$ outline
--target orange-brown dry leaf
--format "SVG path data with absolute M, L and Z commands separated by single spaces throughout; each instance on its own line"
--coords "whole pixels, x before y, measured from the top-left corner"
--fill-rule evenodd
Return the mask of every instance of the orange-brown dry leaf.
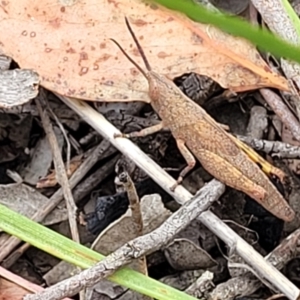
M 56 172 L 57 171 L 53 170 L 47 176 L 42 178 L 37 182 L 36 187 L 37 188 L 41 188 L 52 187 L 56 185 L 57 183 Z M 78 155 L 71 159 L 70 162 L 69 169 L 67 170 L 66 168 L 67 175 L 69 179 L 78 168 L 81 165 L 82 161 L 83 155 Z
M 66 96 L 99 101 L 126 100 L 136 100 L 149 101 L 146 80 L 109 39 L 115 38 L 138 63 L 142 62 L 125 25 L 124 17 L 127 16 L 132 27 L 143 47 L 151 65 L 156 72 L 173 77 L 189 72 L 194 72 L 211 77 L 224 87 L 238 92 L 266 86 L 288 90 L 288 85 L 285 79 L 273 73 L 250 44 L 244 40 L 229 36 L 210 26 L 196 23 L 177 13 L 139 0 L 45 0 L 6 0 L 0 2 L 0 17 L 1 21 L 0 40 L 0 51 L 14 58 L 22 68 L 33 68 L 41 75 L 41 84 L 45 87 Z
M 7 279 L 0 278 L 0 283 L 1 287 L 0 292 L 0 299 L 20 300 L 22 300 L 25 295 L 29 293 L 28 291 L 27 291 L 23 288 L 17 285 L 16 283 L 5 280 Z

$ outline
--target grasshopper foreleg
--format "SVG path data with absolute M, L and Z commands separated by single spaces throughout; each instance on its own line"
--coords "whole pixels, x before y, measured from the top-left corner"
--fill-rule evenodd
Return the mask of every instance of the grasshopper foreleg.
M 143 137 L 157 132 L 163 129 L 164 129 L 164 127 L 163 122 L 161 122 L 157 124 L 143 129 L 139 131 L 132 132 L 127 134 L 123 133 L 118 134 L 114 134 L 115 139 L 116 138 L 119 137 L 131 138 L 136 137 Z

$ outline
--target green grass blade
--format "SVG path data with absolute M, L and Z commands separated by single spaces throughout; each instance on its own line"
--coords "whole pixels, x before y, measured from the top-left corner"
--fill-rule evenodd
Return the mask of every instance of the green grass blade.
M 293 26 L 297 33 L 298 38 L 299 37 L 298 41 L 300 38 L 300 21 L 298 16 L 292 7 L 288 0 L 281 0 L 284 7 L 286 11 L 286 12 L 290 19 L 293 25 Z
M 0 228 L 6 232 L 17 237 L 22 240 L 38 248 L 59 258 L 82 268 L 88 268 L 104 258 L 104 256 L 69 239 L 11 210 L 5 206 L 0 204 Z M 140 273 L 127 268 L 122 268 L 112 275 L 108 279 L 116 283 L 153 298 L 164 300 L 194 300 L 197 299 L 193 297 L 146 276 Z

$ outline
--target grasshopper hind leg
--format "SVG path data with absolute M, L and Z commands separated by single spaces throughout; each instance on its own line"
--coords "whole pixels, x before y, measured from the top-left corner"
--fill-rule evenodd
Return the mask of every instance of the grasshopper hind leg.
M 229 186 L 233 188 L 241 191 L 245 193 L 258 202 L 265 207 L 264 201 L 267 195 L 267 191 L 262 187 L 252 181 L 247 177 L 241 173 L 238 169 L 233 166 L 223 158 L 207 150 L 203 149 L 197 149 L 197 157 L 201 163 L 204 168 L 212 175 L 217 179 Z
M 172 192 L 173 191 L 174 191 L 177 186 L 183 181 L 183 179 L 189 171 L 193 169 L 196 163 L 196 161 L 193 155 L 185 145 L 185 143 L 184 141 L 180 139 L 176 139 L 177 145 L 178 148 L 182 155 L 186 161 L 187 162 L 187 166 L 181 171 L 179 176 L 175 184 L 170 188 Z
M 251 160 L 260 165 L 260 166 L 264 173 L 270 176 L 274 175 L 280 179 L 281 183 L 284 183 L 285 181 L 286 174 L 281 170 L 277 168 L 272 165 L 257 153 L 250 147 L 248 145 L 234 137 L 233 138 L 235 142 L 241 150 L 242 150 L 248 155 Z

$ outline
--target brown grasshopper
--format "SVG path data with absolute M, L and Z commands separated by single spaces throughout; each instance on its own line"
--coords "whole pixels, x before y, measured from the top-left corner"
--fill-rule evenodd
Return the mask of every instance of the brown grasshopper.
M 198 105 L 182 93 L 180 89 L 174 84 L 172 80 L 163 75 L 157 73 L 152 70 L 139 43 L 129 24 L 127 18 L 125 18 L 127 27 L 135 43 L 148 71 L 147 73 L 135 62 L 115 40 L 112 40 L 127 58 L 143 75 L 147 79 L 149 86 L 149 94 L 151 101 L 151 105 L 163 121 L 158 124 L 144 129 L 138 132 L 133 132 L 129 134 L 119 134 L 114 137 L 139 137 L 154 133 L 162 129 L 169 129 L 176 140 L 178 148 L 187 162 L 187 166 L 182 170 L 176 184 L 170 189 L 174 190 L 178 184 L 182 182 L 184 176 L 194 167 L 196 162 L 193 153 L 198 159 L 204 168 L 217 179 L 229 186 L 245 193 L 258 202 L 266 209 L 279 218 L 289 222 L 293 219 L 295 214 L 283 197 L 259 167 L 254 161 L 255 157 L 259 157 L 252 149 L 244 144 L 228 133 L 217 123 Z M 259 163 L 266 166 L 265 169 L 283 180 L 284 174 L 282 171 L 272 166 L 260 158 Z M 250 158 L 244 151 L 250 151 Z

